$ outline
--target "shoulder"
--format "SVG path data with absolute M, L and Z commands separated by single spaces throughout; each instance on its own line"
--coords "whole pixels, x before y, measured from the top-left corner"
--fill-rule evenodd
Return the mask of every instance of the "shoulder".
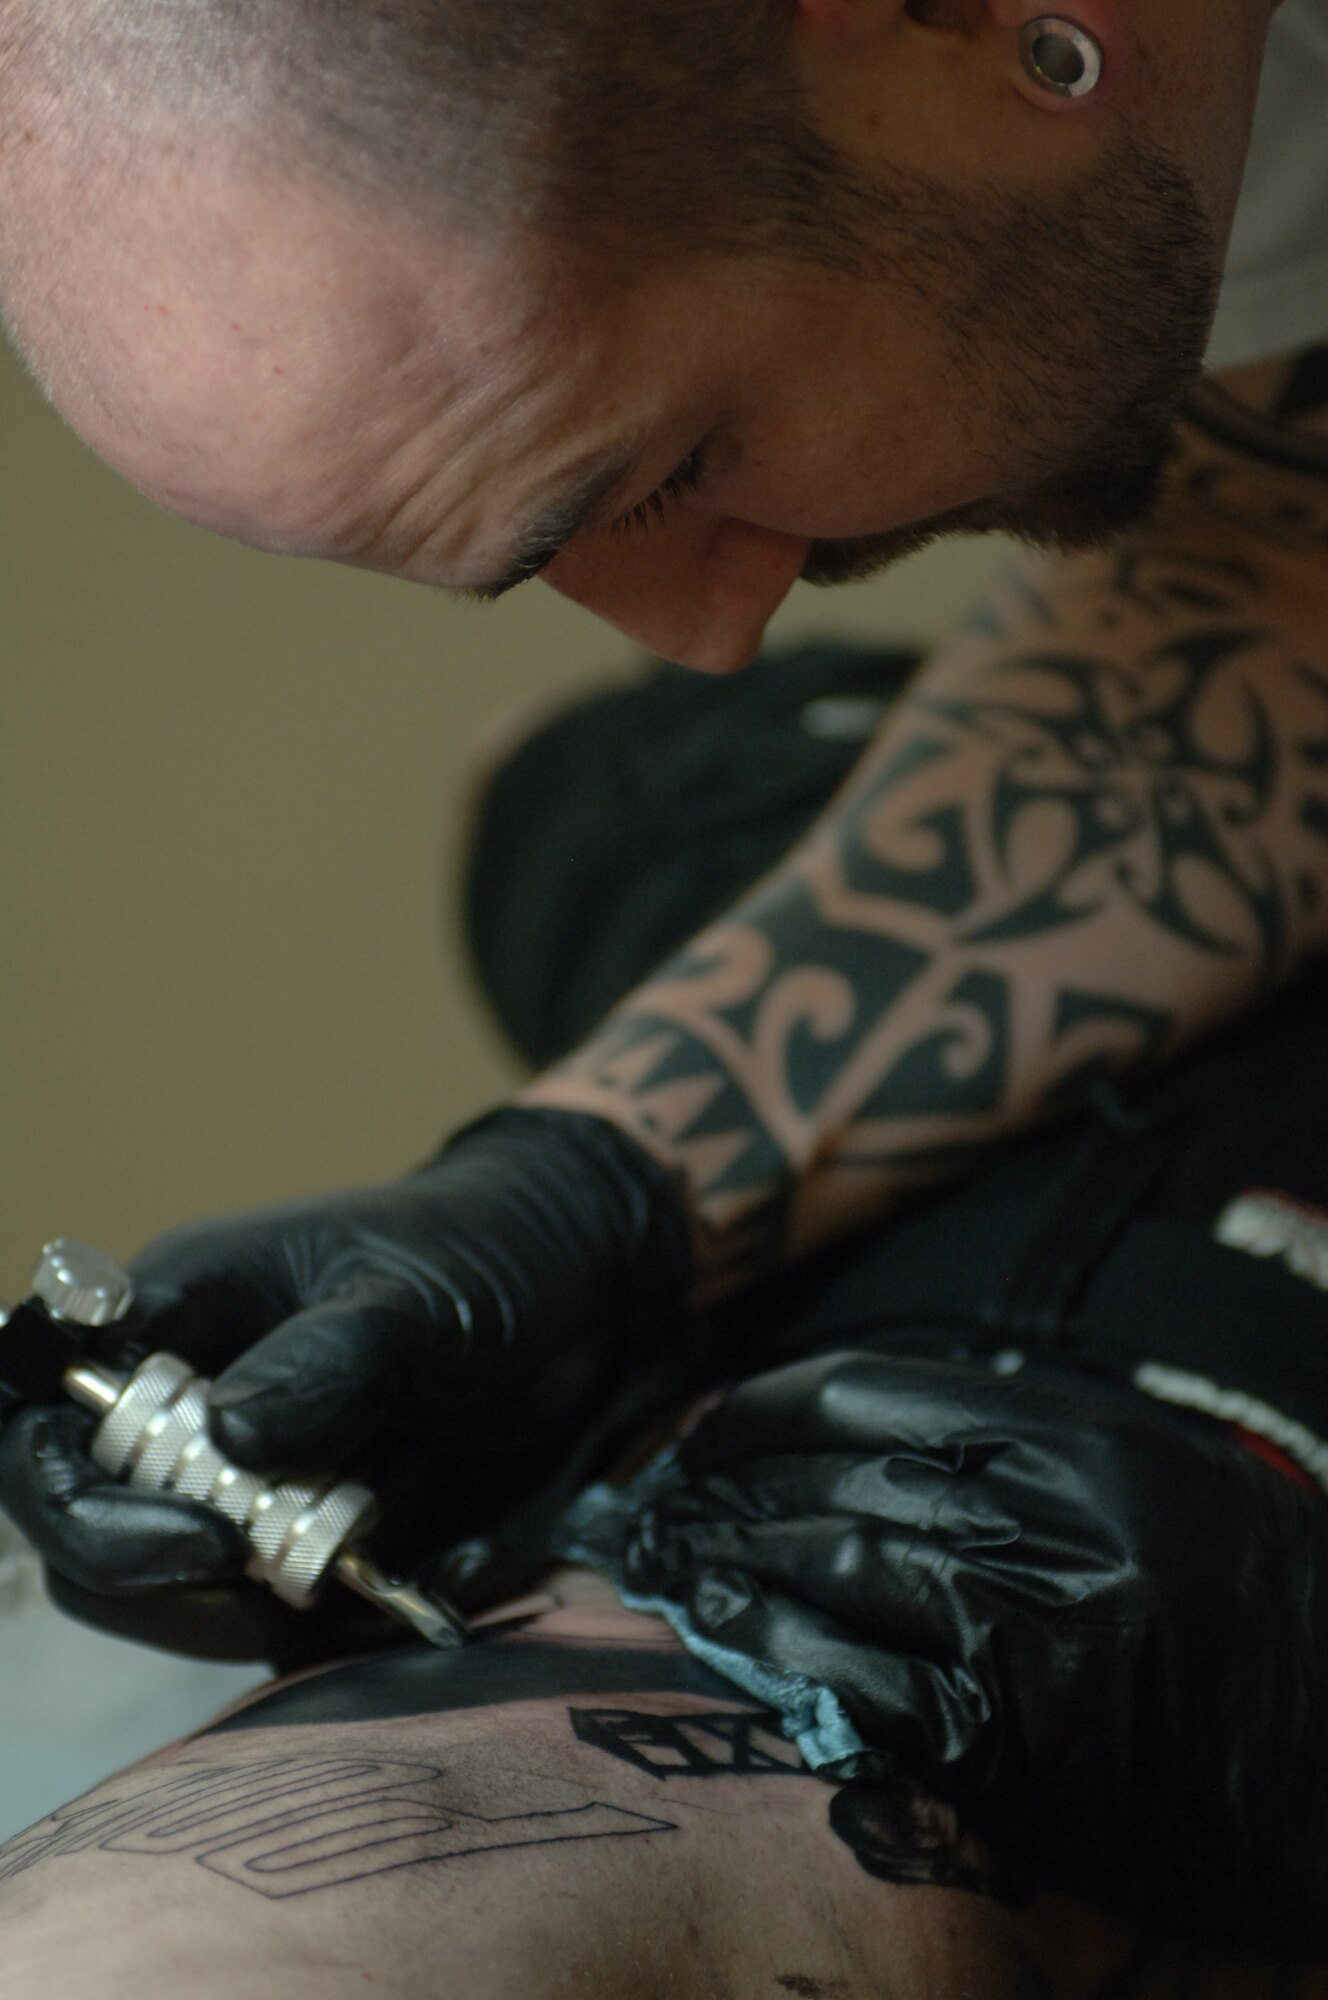
M 1207 374 L 1191 397 L 1190 409 L 1196 421 L 1268 464 L 1328 476 L 1328 336 L 1276 357 Z
M 1165 530 L 1183 526 L 1188 538 L 1227 548 L 1257 562 L 1266 581 L 1321 598 L 1328 618 L 1328 337 L 1300 350 L 1259 363 L 1206 374 L 1189 394 L 1178 431 L 1178 445 L 1156 519 Z

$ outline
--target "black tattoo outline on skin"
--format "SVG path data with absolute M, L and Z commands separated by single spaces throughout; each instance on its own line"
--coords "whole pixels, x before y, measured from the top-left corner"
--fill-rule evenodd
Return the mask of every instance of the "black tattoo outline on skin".
M 455 1799 L 457 1781 L 440 1765 L 351 1755 L 292 1754 L 233 1762 L 190 1760 L 132 1771 L 57 1811 L 0 1847 L 0 1884 L 60 1857 L 90 1853 L 180 1858 L 270 1901 L 286 1900 L 414 1869 L 521 1850 L 681 1832 L 675 1820 L 606 1802 L 575 1782 L 541 1781 L 577 1802 L 481 1813 Z M 660 1782 L 724 1778 L 812 1778 L 764 1709 L 661 1713 L 617 1707 L 567 1708 L 576 1741 Z M 914 1784 L 842 1786 L 830 1798 L 829 1826 L 868 1874 L 901 1885 L 959 1888 L 1011 1903 L 1023 1893 L 996 1870 L 977 1868 L 959 1853 L 964 1834 L 957 1815 Z
M 498 1852 L 677 1832 L 676 1823 L 587 1797 L 574 1805 L 481 1814 L 449 1802 L 447 1770 L 427 1764 L 347 1756 L 290 1755 L 231 1764 L 191 1762 L 127 1774 L 83 1801 L 66 1806 L 0 1848 L 0 1883 L 58 1856 L 88 1852 L 179 1857 L 270 1900 L 282 1900 L 373 1879 L 408 1868 L 451 1863 Z
M 599 1750 L 652 1777 L 700 1779 L 759 1776 L 810 1777 L 809 1772 L 763 1710 L 661 1713 L 614 1708 L 568 1709 L 574 1736 L 589 1748 Z M 764 1747 L 755 1740 L 764 1735 L 771 1747 Z
M 898 1885 L 958 1889 L 988 1897 L 1010 1908 L 1028 1902 L 1035 1885 L 996 1865 L 980 1866 L 963 1853 L 965 1831 L 958 1812 L 910 1780 L 889 1784 L 857 1782 L 836 1786 L 829 1803 L 828 1826 L 869 1876 Z M 576 1740 L 662 1782 L 730 1777 L 814 1777 L 791 1752 L 772 1715 L 766 1710 L 661 1713 L 618 1707 L 567 1710 Z

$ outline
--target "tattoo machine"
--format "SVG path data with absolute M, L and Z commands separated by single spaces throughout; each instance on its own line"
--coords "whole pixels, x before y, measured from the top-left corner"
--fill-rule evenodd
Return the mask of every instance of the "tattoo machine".
M 131 1278 L 103 1253 L 62 1238 L 46 1246 L 33 1278 L 31 1297 L 7 1313 L 0 1306 L 0 1390 L 20 1401 L 49 1401 L 64 1392 L 102 1417 L 91 1444 L 91 1457 L 103 1470 L 141 1490 L 169 1493 L 209 1504 L 242 1529 L 251 1551 L 246 1573 L 296 1610 L 310 1606 L 332 1576 L 439 1648 L 455 1647 L 471 1637 L 467 1623 L 447 1601 L 383 1571 L 359 1545 L 378 1517 L 374 1496 L 366 1486 L 347 1479 L 273 1484 L 230 1463 L 211 1441 L 207 1427 L 207 1383 L 176 1357 L 158 1353 L 143 1360 L 127 1377 L 93 1362 L 86 1353 L 88 1333 L 123 1320 L 134 1302 Z

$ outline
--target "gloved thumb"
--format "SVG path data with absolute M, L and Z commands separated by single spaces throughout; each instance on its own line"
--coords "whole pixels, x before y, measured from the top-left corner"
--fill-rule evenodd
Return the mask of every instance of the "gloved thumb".
M 0 1505 L 41 1551 L 52 1568 L 87 1591 L 115 1595 L 183 1584 L 226 1582 L 243 1575 L 248 1554 L 243 1535 L 229 1520 L 200 1503 L 139 1491 L 113 1480 L 91 1462 L 86 1451 L 93 1422 L 76 1408 L 29 1406 L 9 1420 L 0 1434 Z
M 362 1280 L 288 1319 L 249 1349 L 211 1385 L 209 1429 L 214 1442 L 235 1464 L 275 1479 L 335 1471 L 368 1454 L 383 1428 L 410 1410 L 419 1355 L 428 1337 L 417 1293 L 389 1280 Z

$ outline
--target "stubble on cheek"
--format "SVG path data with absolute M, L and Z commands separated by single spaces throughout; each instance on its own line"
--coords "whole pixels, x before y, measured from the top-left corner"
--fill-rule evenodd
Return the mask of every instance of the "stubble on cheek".
M 945 535 L 1005 532 L 1036 546 L 1068 553 L 1100 546 L 1148 517 L 1162 488 L 1185 396 L 1199 376 L 1220 280 L 1220 260 L 1196 193 L 1178 164 L 1125 134 L 1094 174 L 1045 208 L 993 198 L 970 217 L 936 215 L 936 240 L 951 246 L 918 280 L 956 387 L 952 412 L 975 440 L 987 437 L 988 496 L 876 536 L 815 543 L 802 570 L 805 581 L 827 585 L 869 577 Z

